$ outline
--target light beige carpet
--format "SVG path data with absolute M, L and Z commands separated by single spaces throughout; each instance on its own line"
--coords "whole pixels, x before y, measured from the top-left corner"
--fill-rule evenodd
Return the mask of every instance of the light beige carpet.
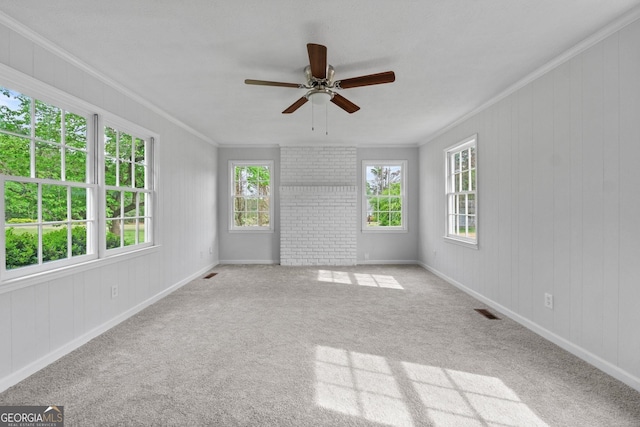
M 218 266 L 215 278 L 196 280 L 0 395 L 0 404 L 65 405 L 66 426 L 226 425 L 259 426 L 536 426 L 640 426 L 640 394 L 506 318 L 490 321 L 473 310 L 483 305 L 418 266 L 301 267 L 257 266 Z

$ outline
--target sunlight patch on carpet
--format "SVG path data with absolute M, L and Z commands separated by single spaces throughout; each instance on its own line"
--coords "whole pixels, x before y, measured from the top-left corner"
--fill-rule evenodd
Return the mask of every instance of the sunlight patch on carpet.
M 413 426 L 412 418 L 408 410 L 399 387 L 385 358 L 378 356 L 360 353 L 324 346 L 316 346 L 315 370 L 316 376 L 316 389 L 315 400 L 318 405 L 327 409 L 348 415 L 357 416 L 374 422 L 397 427 L 406 426 Z
M 325 346 L 315 346 L 315 401 L 318 406 L 336 412 L 365 419 L 376 423 L 397 427 L 428 423 L 437 427 L 452 426 L 521 426 L 548 426 L 499 378 L 455 370 L 406 362 L 395 364 L 395 372 L 385 357 Z M 417 396 L 411 401 L 407 401 L 407 396 Z M 422 419 L 414 419 L 410 407 L 414 414 Z
M 461 425 L 494 425 L 515 426 L 519 425 L 536 426 L 549 426 L 538 417 L 526 404 L 522 402 L 514 391 L 507 386 L 499 378 L 431 366 L 402 362 L 407 376 L 411 381 L 416 392 L 427 409 L 429 417 L 435 426 Z
M 389 275 L 385 275 L 362 273 L 355 273 L 351 274 L 347 272 L 328 270 L 318 270 L 318 281 L 343 284 L 353 284 L 361 286 L 394 289 L 404 289 L 394 277 Z

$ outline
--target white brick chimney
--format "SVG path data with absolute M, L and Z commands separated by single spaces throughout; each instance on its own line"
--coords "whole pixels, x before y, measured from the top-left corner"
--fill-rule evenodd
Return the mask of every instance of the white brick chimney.
M 281 155 L 280 199 L 281 247 L 280 253 L 282 265 L 356 265 L 357 250 L 356 245 L 357 233 L 357 165 L 355 147 L 330 147 L 282 147 L 280 151 Z

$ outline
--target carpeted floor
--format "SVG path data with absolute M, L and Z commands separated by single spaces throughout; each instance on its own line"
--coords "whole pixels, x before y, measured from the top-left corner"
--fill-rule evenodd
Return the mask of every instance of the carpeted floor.
M 0 395 L 0 405 L 65 405 L 66 426 L 202 426 L 206 425 L 277 426 L 536 426 L 640 426 L 640 394 L 506 318 L 490 321 L 473 310 L 483 305 L 418 266 L 299 267 L 261 266 L 218 266 L 215 278 L 196 280 Z

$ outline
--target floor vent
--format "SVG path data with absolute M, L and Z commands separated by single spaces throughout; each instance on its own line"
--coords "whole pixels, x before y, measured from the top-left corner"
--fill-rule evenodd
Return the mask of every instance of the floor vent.
M 486 309 L 473 309 L 484 316 L 489 319 L 495 319 L 499 320 L 500 319 L 488 310 Z
M 210 273 L 203 278 L 205 279 L 209 279 L 217 275 L 219 273 Z

